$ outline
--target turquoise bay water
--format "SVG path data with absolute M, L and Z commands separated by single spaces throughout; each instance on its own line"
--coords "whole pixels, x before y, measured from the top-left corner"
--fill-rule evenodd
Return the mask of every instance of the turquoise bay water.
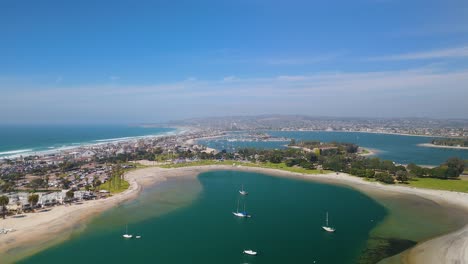
M 112 125 L 100 126 L 96 125 L 92 126 L 76 126 L 72 125 L 66 126 L 51 125 L 23 126 L 18 125 L 16 126 L 0 126 L 0 158 L 17 155 L 25 155 L 43 151 L 49 151 L 88 144 L 104 143 L 127 138 L 173 133 L 177 130 L 170 128 L 148 128 L 133 126 L 124 126 Z
M 369 233 L 386 215 L 386 210 L 380 205 L 360 192 L 347 188 L 268 176 L 256 173 L 225 171 L 202 173 L 198 179 L 171 180 L 158 186 L 146 189 L 139 198 L 109 211 L 94 219 L 83 232 L 75 234 L 72 239 L 20 262 L 25 263 L 107 263 L 314 263 L 355 263 L 366 246 Z M 251 193 L 245 199 L 248 211 L 254 216 L 249 219 L 239 219 L 231 214 L 235 210 L 241 184 Z M 325 211 L 330 212 L 330 224 L 337 228 L 337 232 L 332 234 L 324 232 L 320 226 L 324 224 Z M 141 239 L 124 240 L 122 236 L 128 223 L 130 233 L 143 235 Z M 255 257 L 243 255 L 242 250 L 249 248 L 259 251 L 259 255 Z
M 418 144 L 431 142 L 431 137 L 408 136 L 370 133 L 344 132 L 306 131 L 265 131 L 271 135 L 277 137 L 293 138 L 297 140 L 316 140 L 324 142 L 329 142 L 333 141 L 354 143 L 360 146 L 377 150 L 377 156 L 381 158 L 391 160 L 403 164 L 414 163 L 422 165 L 439 165 L 451 157 L 459 157 L 463 159 L 468 159 L 468 150 L 458 149 L 432 148 L 418 146 Z M 222 139 L 215 139 L 211 140 L 201 140 L 200 143 L 206 144 L 210 147 L 220 150 L 225 149 L 230 150 L 245 147 L 270 148 L 283 148 L 288 142 L 250 142 L 236 141 L 232 142 Z

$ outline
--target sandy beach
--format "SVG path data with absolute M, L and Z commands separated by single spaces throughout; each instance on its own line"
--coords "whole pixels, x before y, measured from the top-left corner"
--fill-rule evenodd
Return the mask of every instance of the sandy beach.
M 104 199 L 89 201 L 84 203 L 52 207 L 50 211 L 24 214 L 26 217 L 19 218 L 9 217 L 4 220 L 0 220 L 0 227 L 7 228 L 12 228 L 16 231 L 4 235 L 0 235 L 0 253 L 3 263 L 7 263 L 15 261 L 20 256 L 25 256 L 33 254 L 56 243 L 67 239 L 75 228 L 79 228 L 79 224 L 84 223 L 93 216 L 118 204 L 136 197 L 141 189 L 141 184 L 137 183 L 136 178 L 128 177 L 127 179 L 130 185 L 129 189 L 117 195 Z
M 362 191 L 387 192 L 415 195 L 431 200 L 442 205 L 456 206 L 468 212 L 468 194 L 464 193 L 412 188 L 403 186 L 384 185 L 379 183 L 366 181 L 360 178 L 341 173 L 323 174 L 303 174 L 271 169 L 252 167 L 220 165 L 212 165 L 208 166 L 198 166 L 167 169 L 156 167 L 145 168 L 132 171 L 124 175 L 130 184 L 130 188 L 124 192 L 105 199 L 97 200 L 69 206 L 61 206 L 52 208 L 50 212 L 28 214 L 23 218 L 14 218 L 10 217 L 5 220 L 0 220 L 0 227 L 13 228 L 17 231 L 0 236 L 0 255 L 11 262 L 18 255 L 22 256 L 35 253 L 55 243 L 68 239 L 71 232 L 94 216 L 105 210 L 138 196 L 139 192 L 146 186 L 159 183 L 173 177 L 194 177 L 203 172 L 218 170 L 231 170 L 255 172 L 281 177 L 286 177 L 349 186 Z M 461 264 L 468 263 L 468 224 L 463 229 L 419 244 L 415 247 L 403 253 L 402 255 L 404 263 L 457 263 Z

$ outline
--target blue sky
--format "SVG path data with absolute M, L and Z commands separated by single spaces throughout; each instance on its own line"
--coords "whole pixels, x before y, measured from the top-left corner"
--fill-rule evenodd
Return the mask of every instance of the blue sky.
M 468 1 L 408 1 L 386 0 L 338 1 L 202 1 L 43 1 L 0 0 L 0 123 L 123 123 L 154 122 L 181 118 L 224 115 L 283 114 L 300 114 L 330 116 L 468 118 Z

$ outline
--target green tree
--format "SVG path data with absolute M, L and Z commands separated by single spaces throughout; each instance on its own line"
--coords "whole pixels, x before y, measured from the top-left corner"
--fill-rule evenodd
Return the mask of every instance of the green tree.
M 7 210 L 6 206 L 7 206 L 9 202 L 9 198 L 6 196 L 0 196 L 0 205 L 2 209 L 2 215 L 4 220 L 6 215 Z
M 366 177 L 369 178 L 374 178 L 375 174 L 375 171 L 371 169 L 366 169 L 365 174 Z
M 394 162 L 393 162 L 389 160 L 384 160 L 381 164 L 381 169 L 384 170 L 385 170 L 391 173 L 395 173 L 396 171 L 397 170 L 395 165 Z
M 44 180 L 46 189 L 47 191 L 49 187 L 49 180 L 50 180 L 48 175 L 47 175 Z
M 289 146 L 295 146 L 296 144 L 296 140 L 295 139 L 291 139 L 290 144 L 289 142 Z
M 44 181 L 44 180 L 40 178 L 38 178 L 31 180 L 31 182 L 29 183 L 29 187 L 34 188 L 32 189 L 37 189 L 43 187 L 45 182 Z
M 33 209 L 34 211 L 34 208 L 37 204 L 39 200 L 39 195 L 35 194 L 31 194 L 28 198 L 28 202 L 32 205 L 31 206 Z
M 367 160 L 368 162 L 368 168 L 373 169 L 380 169 L 380 163 L 381 163 L 379 158 L 375 157 Z
M 389 184 L 393 184 L 394 183 L 394 179 L 391 175 L 386 172 L 382 172 L 384 173 L 379 173 L 375 175 L 375 179 L 381 182 Z
M 273 163 L 280 163 L 282 162 L 283 158 L 282 152 L 277 150 L 275 150 L 269 155 L 268 160 Z
M 411 173 L 412 174 L 417 177 L 423 177 L 425 174 L 425 172 L 423 168 L 413 163 L 411 163 L 407 165 L 407 168 Z
M 342 171 L 344 168 L 344 161 L 338 156 L 330 156 L 332 157 L 327 158 L 323 164 L 323 166 L 326 170 L 327 169 L 335 171 Z
M 93 186 L 96 188 L 100 186 L 102 184 L 101 180 L 97 179 L 97 180 L 93 182 Z
M 70 190 L 66 192 L 66 200 L 70 202 L 71 202 L 74 197 L 74 192 L 71 190 Z
M 312 152 L 308 152 L 305 156 L 308 161 L 311 162 L 317 162 L 318 160 L 318 158 L 316 154 Z
M 406 183 L 408 181 L 409 177 L 407 172 L 405 171 L 400 170 L 396 172 L 396 179 L 401 182 Z
M 460 177 L 459 176 L 462 172 L 463 174 L 465 163 L 462 159 L 456 157 L 452 157 L 447 160 L 445 164 L 448 168 L 448 173 L 447 177 L 452 178 Z

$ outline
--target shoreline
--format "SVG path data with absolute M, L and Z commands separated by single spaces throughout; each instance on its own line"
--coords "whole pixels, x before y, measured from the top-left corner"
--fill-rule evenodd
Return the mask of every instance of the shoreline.
M 457 146 L 453 146 L 437 145 L 430 143 L 422 143 L 417 145 L 417 146 L 422 147 L 438 148 L 453 149 L 468 150 L 468 147 Z
M 359 149 L 357 154 L 363 157 L 375 156 L 376 155 L 379 153 L 379 150 L 370 148 L 363 147 L 359 147 L 360 150 L 361 148 L 361 152 L 359 152 Z M 362 151 L 367 151 L 367 153 L 363 153 Z
M 468 194 L 464 193 L 414 188 L 403 186 L 384 185 L 376 182 L 370 182 L 344 173 L 314 174 L 304 174 L 266 168 L 223 165 L 207 165 L 205 166 L 192 166 L 168 169 L 157 167 L 152 167 L 134 170 L 125 174 L 125 179 L 130 182 L 130 187 L 125 191 L 108 198 L 86 202 L 77 205 L 54 207 L 50 212 L 29 214 L 23 218 L 14 218 L 10 217 L 5 220 L 0 220 L 0 224 L 4 227 L 13 228 L 18 231 L 0 236 L 0 253 L 5 254 L 8 261 L 31 255 L 45 249 L 51 245 L 67 240 L 77 225 L 86 224 L 91 218 L 106 210 L 132 199 L 136 198 L 144 187 L 165 181 L 170 178 L 181 177 L 197 177 L 200 173 L 219 170 L 228 170 L 254 172 L 280 177 L 292 178 L 324 183 L 351 187 L 362 192 L 371 191 L 385 193 L 415 195 L 433 201 L 438 204 L 458 207 L 468 213 Z M 404 263 L 450 263 L 451 260 L 456 259 L 463 263 L 468 263 L 468 255 L 463 253 L 468 250 L 468 223 L 462 229 L 422 242 L 402 253 L 401 257 Z M 44 237 L 50 237 L 51 233 L 57 236 L 44 242 Z
M 391 135 L 410 136 L 420 137 L 435 138 L 444 138 L 443 136 L 429 135 L 412 134 L 398 133 L 385 132 L 359 131 L 352 131 L 334 130 L 285 130 L 284 132 L 292 131 L 303 132 L 331 132 L 350 133 L 361 133 L 378 134 Z M 271 130 L 274 131 L 284 131 L 282 130 Z M 452 137 L 455 138 L 460 138 L 458 137 Z
M 41 156 L 56 154 L 69 151 L 77 150 L 83 148 L 89 148 L 111 144 L 133 142 L 143 139 L 152 139 L 169 136 L 176 136 L 181 135 L 190 131 L 191 130 L 184 130 L 176 128 L 168 128 L 171 129 L 175 129 L 172 131 L 164 132 L 160 134 L 154 134 L 135 136 L 122 137 L 102 139 L 97 139 L 89 141 L 73 143 L 65 143 L 60 147 L 51 146 L 45 147 L 46 149 L 37 150 L 33 147 L 21 149 L 7 150 L 1 151 L 0 155 L 3 154 L 4 156 L 0 156 L 0 159 L 0 160 L 15 159 L 20 157 Z M 11 154 L 13 155 L 4 155 L 4 154 Z
M 16 231 L 4 235 L 0 235 L 0 253 L 7 262 L 12 262 L 34 254 L 51 246 L 69 239 L 70 235 L 78 228 L 89 221 L 94 216 L 102 212 L 126 201 L 136 198 L 142 189 L 142 185 L 138 184 L 135 178 L 127 177 L 126 178 L 130 185 L 128 189 L 116 195 L 103 199 L 84 202 L 81 204 L 76 204 L 51 207 L 51 211 L 42 213 L 40 212 L 26 214 L 26 217 L 20 218 L 9 217 L 0 221 L 0 225 L 4 227 L 12 228 Z
M 59 147 L 50 146 L 42 150 L 34 150 L 34 148 L 7 150 L 1 152 L 1 153 L 13 155 L 0 156 L 0 160 L 11 159 L 17 158 L 21 156 L 25 157 L 39 155 L 47 155 L 60 153 L 64 151 L 71 151 L 82 148 L 86 148 L 108 144 L 131 142 L 141 139 L 157 138 L 167 136 L 181 135 L 191 131 L 190 127 L 174 127 L 174 131 L 165 132 L 157 135 L 148 135 L 134 136 L 94 140 L 89 142 L 73 143 Z M 440 138 L 440 136 L 422 135 L 398 133 L 380 132 L 358 131 L 341 131 L 337 130 L 332 131 L 322 130 L 287 130 L 286 132 L 328 132 L 351 133 L 359 133 L 378 134 L 404 136 L 411 136 L 433 138 Z M 422 143 L 417 146 L 426 147 L 458 149 L 464 149 L 468 150 L 468 147 L 442 146 L 426 143 Z M 197 143 L 198 140 L 221 138 L 223 135 L 217 136 L 210 136 L 190 139 L 185 142 L 191 144 Z M 268 130 L 271 131 L 283 131 L 281 130 Z M 243 130 L 244 132 L 250 130 Z M 146 125 L 141 127 L 147 127 Z M 458 138 L 457 136 L 452 138 Z M 228 131 L 223 131 L 227 133 Z M 372 150 L 367 148 L 367 150 Z

